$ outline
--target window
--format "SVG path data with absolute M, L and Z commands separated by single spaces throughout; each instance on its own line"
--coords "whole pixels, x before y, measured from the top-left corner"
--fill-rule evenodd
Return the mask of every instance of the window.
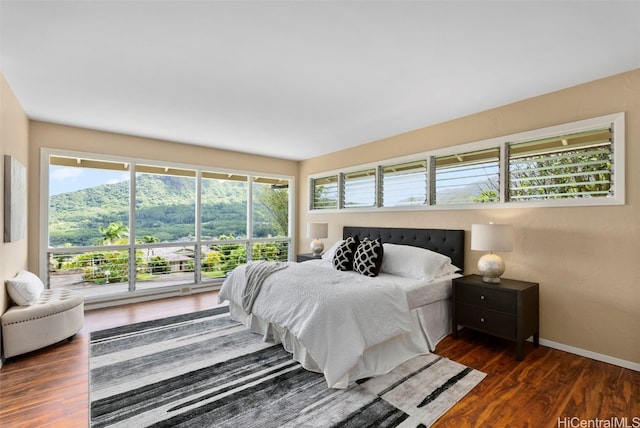
M 434 163 L 435 198 L 435 204 L 439 205 L 493 202 L 498 202 L 500 193 L 499 183 L 500 155 L 499 148 L 492 148 L 483 150 L 458 154 L 440 156 L 432 158 Z
M 284 237 L 289 236 L 289 189 L 288 180 L 276 178 L 262 177 L 255 177 L 253 184 L 253 207 L 252 211 L 253 215 L 253 238 Z
M 289 237 L 289 181 L 273 177 L 254 177 L 252 197 L 253 205 L 253 219 L 252 223 L 254 240 L 251 247 L 251 260 L 284 261 L 289 260 L 290 241 L 280 239 L 275 241 L 273 238 Z
M 342 207 L 346 208 L 367 207 L 372 207 L 376 205 L 376 169 L 368 169 L 360 171 L 352 172 L 343 174 L 343 189 Z
M 223 277 L 239 264 L 251 260 L 289 260 L 292 237 L 290 233 L 290 197 L 293 181 L 291 177 L 267 176 L 249 173 L 232 173 L 184 165 L 161 165 L 147 161 L 113 158 L 43 149 L 43 167 L 48 174 L 48 204 L 44 204 L 48 221 L 42 233 L 49 243 L 42 258 L 41 274 L 50 288 L 72 288 L 82 290 L 86 297 L 98 300 L 117 294 L 173 287 L 178 288 L 186 283 L 191 289 Z
M 382 197 L 381 206 L 390 207 L 397 207 L 423 205 L 427 204 L 427 160 L 419 160 L 411 162 L 387 166 L 382 167 Z
M 332 209 L 336 210 L 372 208 L 395 210 L 434 209 L 468 209 L 483 204 L 488 208 L 505 207 L 621 205 L 625 203 L 625 129 L 624 112 L 436 150 L 411 156 L 358 166 L 341 171 L 324 172 L 310 177 L 311 193 L 310 210 Z
M 201 175 L 201 236 L 203 240 L 228 239 L 245 239 L 247 235 L 248 180 L 248 175 L 233 174 L 204 170 Z
M 195 215 L 196 171 L 192 170 L 137 164 L 135 168 L 135 225 L 135 240 L 149 243 L 158 242 L 178 242 L 195 239 Z M 109 192 L 108 184 L 104 191 Z
M 194 280 L 196 256 L 194 242 L 196 238 L 195 222 L 196 210 L 196 170 L 188 169 L 135 163 L 135 222 L 134 237 L 136 245 L 135 270 L 135 281 L 131 280 L 130 289 L 155 289 Z
M 612 196 L 612 165 L 613 161 L 612 144 L 612 133 L 610 128 L 605 128 L 533 141 L 509 144 L 509 188 L 508 199 L 514 201 L 573 198 L 596 198 Z
M 313 189 L 312 196 L 312 209 L 322 210 L 329 209 L 338 209 L 338 175 L 333 175 L 331 176 L 323 177 L 312 179 L 311 189 Z
M 126 245 L 128 241 L 130 183 L 130 164 L 122 162 L 113 162 L 84 158 L 64 156 L 51 156 L 47 163 L 49 180 L 48 223 L 48 242 L 50 247 L 62 247 L 98 245 L 106 241 L 111 244 L 117 241 Z M 104 186 L 109 183 L 109 192 Z M 107 229 L 110 224 L 115 225 Z

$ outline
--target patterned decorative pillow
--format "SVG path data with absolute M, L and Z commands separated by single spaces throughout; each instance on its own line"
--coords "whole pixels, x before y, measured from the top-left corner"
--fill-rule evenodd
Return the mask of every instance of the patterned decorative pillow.
M 359 240 L 357 236 L 353 237 L 350 236 L 343 241 L 336 249 L 332 262 L 335 269 L 343 271 L 349 271 L 353 270 L 353 264 L 354 256 L 359 244 Z
M 363 275 L 374 277 L 379 273 L 383 258 L 383 246 L 380 238 L 371 241 L 369 238 L 365 238 L 359 245 L 355 253 L 353 265 L 353 270 Z

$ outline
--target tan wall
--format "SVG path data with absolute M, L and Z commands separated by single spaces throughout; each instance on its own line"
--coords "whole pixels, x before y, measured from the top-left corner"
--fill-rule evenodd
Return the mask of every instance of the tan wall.
M 19 103 L 1 72 L 0 74 L 0 178 L 4 184 L 4 155 L 11 155 L 28 168 L 28 128 L 28 119 Z M 27 238 L 15 242 L 7 243 L 2 239 L 0 243 L 0 314 L 6 310 L 9 304 L 9 299 L 4 286 L 5 280 L 13 277 L 20 270 L 27 268 Z M 0 228 L 4 223 L 4 198 L 0 198 Z M 28 204 L 27 209 L 31 209 Z
M 509 222 L 517 228 L 514 252 L 505 255 L 508 277 L 541 282 L 541 336 L 545 339 L 640 364 L 640 288 L 635 281 L 640 275 L 640 170 L 631 162 L 640 157 L 640 69 L 520 102 L 302 162 L 275 159 L 39 122 L 29 122 L 2 77 L 2 153 L 14 155 L 28 167 L 29 195 L 28 268 L 37 270 L 39 254 L 39 217 L 40 149 L 46 147 L 257 171 L 298 176 L 298 244 L 304 253 L 310 242 L 305 236 L 307 220 L 327 220 L 331 226 L 327 245 L 339 239 L 342 225 L 372 225 L 396 227 L 470 228 L 471 223 L 492 221 Z M 622 111 L 626 113 L 627 205 L 615 207 L 453 210 L 373 213 L 307 214 L 308 191 L 306 179 L 309 174 L 451 146 Z M 0 245 L 1 270 L 2 279 L 11 276 L 26 264 L 27 245 L 24 241 Z M 467 238 L 467 273 L 476 272 L 475 264 L 481 253 L 469 251 Z M 26 160 L 26 141 L 30 141 L 29 156 Z
M 215 149 L 144 138 L 35 121 L 30 121 L 30 157 L 29 180 L 31 184 L 29 191 L 29 204 L 32 208 L 29 218 L 29 228 L 31 232 L 29 242 L 29 268 L 38 271 L 40 240 L 39 236 L 40 206 L 40 154 L 42 148 L 59 149 L 171 162 L 284 175 L 297 176 L 298 162 Z
M 514 224 L 516 236 L 513 252 L 504 255 L 507 267 L 504 277 L 540 282 L 541 337 L 547 340 L 640 364 L 640 207 L 640 169 L 636 165 L 640 156 L 640 69 L 633 71 L 421 129 L 339 152 L 301 162 L 299 192 L 299 248 L 306 249 L 310 243 L 304 233 L 307 221 L 327 221 L 330 226 L 327 246 L 339 239 L 344 225 L 470 229 L 471 224 L 492 221 Z M 448 210 L 398 212 L 311 214 L 307 212 L 309 174 L 332 170 L 545 127 L 618 112 L 626 112 L 626 206 L 557 208 Z M 469 233 L 467 237 L 465 274 L 477 272 L 476 264 L 481 252 L 469 251 Z

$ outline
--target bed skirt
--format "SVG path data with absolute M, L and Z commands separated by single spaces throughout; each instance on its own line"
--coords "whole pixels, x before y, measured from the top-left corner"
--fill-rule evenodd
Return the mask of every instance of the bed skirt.
M 395 337 L 365 350 L 358 363 L 336 383 L 328 387 L 344 389 L 357 380 L 385 374 L 404 362 L 418 355 L 425 354 L 434 350 L 438 342 L 451 332 L 451 301 L 447 299 L 437 301 L 411 311 L 412 331 Z M 252 314 L 246 314 L 240 305 L 229 302 L 230 315 L 234 319 L 242 323 L 255 333 L 262 335 L 265 341 L 271 341 L 282 344 L 285 350 L 292 354 L 294 360 L 298 361 L 306 370 L 322 373 L 322 371 L 308 353 L 304 345 L 287 329 L 264 320 Z

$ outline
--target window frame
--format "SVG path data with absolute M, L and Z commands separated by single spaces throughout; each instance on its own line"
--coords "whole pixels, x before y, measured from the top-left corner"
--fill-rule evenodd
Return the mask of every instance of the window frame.
M 359 170 L 346 172 L 339 174 L 339 207 L 346 209 L 357 209 L 377 207 L 380 203 L 378 195 L 378 184 L 379 180 L 377 168 L 366 168 Z M 363 194 L 361 190 L 365 190 L 367 196 L 372 198 L 372 203 L 359 205 L 352 202 L 348 207 L 346 198 L 352 196 L 348 188 L 351 184 L 356 197 Z M 355 177 L 348 177 L 351 173 Z M 369 186 L 372 177 L 373 183 Z
M 409 162 L 385 164 L 378 167 L 379 180 L 378 181 L 379 185 L 378 198 L 380 207 L 392 208 L 407 207 L 417 207 L 429 205 L 430 198 L 429 187 L 428 183 L 431 181 L 429 159 L 419 159 Z M 392 198 L 398 199 L 399 193 L 405 189 L 398 189 L 397 177 L 406 176 L 413 176 L 414 174 L 423 176 L 424 182 L 412 179 L 412 183 L 420 183 L 420 188 L 406 192 L 410 199 L 405 203 L 398 202 L 394 204 L 389 203 L 386 201 Z M 394 169 L 394 168 L 401 168 L 400 172 Z M 387 194 L 388 189 L 390 191 L 388 196 Z M 416 198 L 414 203 L 412 198 Z M 388 172 L 389 168 L 392 172 Z
M 288 202 L 289 216 L 288 233 L 286 237 L 264 238 L 254 238 L 250 233 L 253 229 L 252 208 L 248 208 L 247 219 L 247 237 L 236 241 L 247 244 L 247 257 L 251 258 L 251 248 L 257 243 L 288 241 L 288 260 L 295 260 L 296 230 L 295 226 L 296 222 L 295 199 L 296 193 L 296 177 L 287 175 L 260 171 L 247 171 L 211 166 L 170 162 L 148 159 L 109 155 L 99 153 L 47 148 L 40 148 L 40 180 L 39 263 L 40 278 L 48 278 L 48 252 L 70 252 L 74 249 L 84 251 L 88 249 L 127 250 L 134 255 L 136 250 L 156 246 L 161 247 L 176 246 L 176 242 L 149 244 L 138 244 L 133 238 L 125 245 L 71 247 L 69 250 L 61 247 L 49 247 L 49 217 L 50 183 L 49 170 L 51 157 L 65 157 L 73 159 L 89 159 L 107 163 L 123 164 L 129 176 L 130 184 L 130 195 L 135 195 L 136 187 L 136 173 L 150 171 L 138 171 L 137 166 L 146 166 L 142 169 L 156 168 L 159 173 L 166 173 L 172 169 L 193 171 L 196 180 L 195 201 L 195 239 L 188 243 L 196 248 L 218 242 L 202 238 L 201 221 L 201 180 L 205 174 L 213 172 L 222 174 L 246 176 L 248 183 L 265 178 L 285 180 L 289 185 L 289 198 Z M 197 281 L 158 288 L 158 293 L 164 293 L 168 290 L 180 290 L 184 285 L 197 286 L 219 285 L 223 280 L 202 282 L 198 272 Z M 136 236 L 136 215 L 135 196 L 129 200 L 129 236 Z M 128 293 L 122 294 L 123 298 L 150 293 L 135 289 L 135 281 L 130 280 Z M 129 278 L 135 278 L 135 257 L 130 257 Z M 111 294 L 100 298 L 89 298 L 91 303 L 110 300 L 115 295 Z M 253 186 L 248 185 L 248 205 L 251 205 L 253 194 Z M 46 287 L 50 287 L 47 280 Z
M 357 165 L 347 168 L 316 173 L 308 175 L 308 183 L 313 183 L 313 179 L 335 175 L 341 179 L 342 174 L 368 169 L 379 169 L 390 165 L 407 163 L 426 159 L 428 163 L 428 177 L 432 176 L 433 158 L 483 150 L 498 147 L 500 152 L 499 167 L 499 201 L 488 203 L 468 203 L 436 205 L 431 196 L 435 189 L 435 183 L 432 179 L 427 182 L 429 198 L 426 204 L 401 206 L 383 206 L 379 197 L 375 207 L 356 208 L 314 209 L 311 203 L 307 206 L 307 213 L 323 213 L 381 211 L 406 211 L 523 208 L 606 206 L 624 205 L 626 201 L 625 130 L 625 112 L 615 113 L 493 138 L 469 143 L 461 144 L 405 156 Z M 508 149 L 507 145 L 581 132 L 610 126 L 612 133 L 612 178 L 613 196 L 590 198 L 572 198 L 513 201 L 507 200 Z M 377 175 L 377 188 L 382 189 L 382 173 Z M 343 183 L 339 182 L 337 187 L 341 189 Z M 313 192 L 311 185 L 308 191 Z
M 497 163 L 489 168 L 497 168 L 496 172 L 498 189 L 497 193 L 498 201 L 486 201 L 482 204 L 489 204 L 498 203 L 503 192 L 503 188 L 501 185 L 501 175 L 502 151 L 500 146 L 492 147 L 467 152 L 463 152 L 447 155 L 431 156 L 431 196 L 430 200 L 432 205 L 443 206 L 468 205 L 470 202 L 459 202 L 454 200 L 450 202 L 440 202 L 437 196 L 439 189 L 439 185 L 441 181 L 455 180 L 466 181 L 471 177 L 467 174 L 452 178 L 444 177 L 439 179 L 438 174 L 440 170 L 445 176 L 448 172 L 446 166 L 439 168 L 437 164 L 439 159 L 454 159 L 458 161 L 460 165 L 451 164 L 451 168 L 462 168 L 463 172 L 467 173 L 471 170 L 476 170 L 478 165 L 483 165 L 489 163 Z M 465 160 L 464 157 L 477 157 L 479 160 Z M 493 160 L 493 156 L 486 155 L 496 153 L 496 160 Z M 491 175 L 484 175 L 486 181 L 490 179 Z M 449 188 L 459 186 L 459 185 L 443 186 Z M 483 162 L 477 162 L 482 159 L 490 159 Z M 479 183 L 469 183 L 464 186 L 466 186 Z M 474 206 L 480 202 L 473 202 Z
M 309 185 L 309 206 L 313 209 L 319 212 L 325 212 L 338 209 L 340 208 L 341 187 L 340 183 L 341 183 L 340 173 L 332 174 L 319 175 L 309 179 Z M 335 178 L 336 195 L 335 200 L 335 207 L 323 208 L 316 208 L 316 202 L 315 198 L 316 192 L 316 181 L 321 180 L 327 180 L 332 183 L 334 178 Z

